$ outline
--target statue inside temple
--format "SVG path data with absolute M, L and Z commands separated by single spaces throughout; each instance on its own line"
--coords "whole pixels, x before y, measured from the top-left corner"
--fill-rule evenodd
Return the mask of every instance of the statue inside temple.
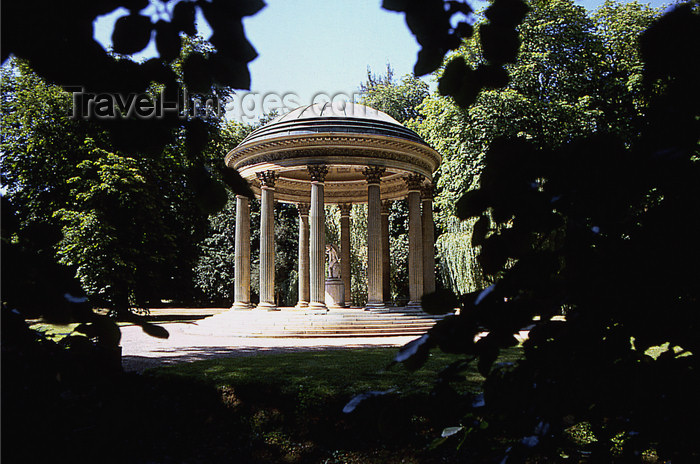
M 328 260 L 327 264 L 328 274 L 328 278 L 335 279 L 340 279 L 340 264 L 339 255 L 336 246 L 333 244 L 326 244 L 326 253 Z

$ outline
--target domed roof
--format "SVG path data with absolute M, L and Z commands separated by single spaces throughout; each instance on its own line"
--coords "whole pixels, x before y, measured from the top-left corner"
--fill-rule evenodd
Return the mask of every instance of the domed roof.
M 387 114 L 370 107 L 360 104 L 349 102 L 326 102 L 309 105 L 297 108 L 270 121 L 270 124 L 295 120 L 325 117 L 351 118 L 377 120 L 395 124 L 401 124 Z
M 325 203 L 356 203 L 367 202 L 367 182 L 364 171 L 367 167 L 383 168 L 380 185 L 382 199 L 399 199 L 407 194 L 406 175 L 418 174 L 429 184 L 441 160 L 441 156 L 418 135 L 385 113 L 361 104 L 342 103 L 321 103 L 297 108 L 274 119 L 251 133 L 225 156 L 226 165 L 236 169 L 250 184 L 257 195 L 262 187 L 257 176 L 267 171 L 275 172 L 275 200 L 287 202 L 309 202 L 310 182 L 309 166 L 322 164 L 328 167 L 325 183 Z
M 276 137 L 309 134 L 336 133 L 374 134 L 400 138 L 424 143 L 416 133 L 402 125 L 392 117 L 385 113 L 364 105 L 348 102 L 324 102 L 297 108 L 276 118 L 249 134 L 239 146 L 242 146 L 265 139 Z

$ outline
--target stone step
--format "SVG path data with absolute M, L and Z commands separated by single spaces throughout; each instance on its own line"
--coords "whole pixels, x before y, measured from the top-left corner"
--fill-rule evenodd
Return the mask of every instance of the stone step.
M 318 312 L 295 308 L 282 308 L 277 311 L 241 310 L 231 310 L 199 321 L 188 331 L 215 336 L 225 336 L 265 338 L 279 338 L 374 337 L 422 335 L 443 317 L 429 315 L 413 311 L 401 311 L 397 308 L 366 311 L 355 308 L 331 310 L 327 312 Z

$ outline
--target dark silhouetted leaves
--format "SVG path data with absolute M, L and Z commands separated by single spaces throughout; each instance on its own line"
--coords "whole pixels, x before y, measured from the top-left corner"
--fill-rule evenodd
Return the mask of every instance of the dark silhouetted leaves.
M 486 215 L 481 215 L 477 221 L 474 225 L 472 232 L 472 236 L 471 240 L 472 246 L 477 246 L 481 245 L 484 241 L 489 230 L 490 226 L 490 218 Z
M 383 1 L 383 8 L 392 11 L 405 12 L 406 23 L 418 42 L 421 46 L 414 69 L 414 75 L 420 76 L 434 71 L 439 68 L 446 53 L 459 47 L 463 39 L 470 37 L 474 33 L 471 25 L 461 20 L 454 28 L 452 24 L 453 14 L 466 15 L 472 12 L 471 8 L 466 2 L 454 1 L 445 2 L 441 0 L 423 1 Z
M 486 274 L 493 275 L 502 269 L 508 258 L 508 251 L 506 239 L 501 235 L 493 235 L 486 240 L 478 257 L 479 263 Z
M 423 366 L 428 359 L 430 350 L 434 345 L 433 341 L 428 333 L 421 337 L 403 346 L 399 351 L 394 360 L 394 362 L 401 363 L 409 370 L 416 370 Z
M 505 87 L 509 82 L 509 76 L 507 71 L 500 65 L 485 65 L 481 64 L 476 70 L 476 75 L 479 82 L 483 88 L 490 89 Z
M 113 43 L 113 48 L 116 53 L 129 55 L 143 50 L 149 43 L 153 26 L 149 17 L 133 13 L 120 18 L 116 21 L 112 37 Z
M 674 76 L 685 73 L 688 67 L 687 58 L 692 61 L 691 67 L 694 66 L 697 72 L 697 60 L 693 60 L 687 53 L 691 50 L 697 51 L 700 46 L 700 16 L 692 12 L 691 4 L 678 5 L 662 18 L 656 22 L 643 33 L 640 39 L 640 49 L 644 63 L 645 71 L 644 77 L 648 84 L 659 78 L 667 76 Z
M 498 357 L 500 351 L 498 345 L 491 335 L 493 334 L 490 334 L 476 342 L 475 348 L 479 358 L 477 365 L 478 372 L 485 377 L 488 377 L 491 367 Z
M 512 28 L 517 27 L 525 18 L 529 10 L 527 4 L 521 0 L 495 0 L 491 6 L 486 9 L 485 16 L 489 21 L 495 24 Z
M 190 169 L 188 177 L 193 190 L 196 194 L 196 202 L 200 209 L 207 214 L 212 214 L 222 209 L 227 200 L 226 190 L 222 183 L 214 179 L 207 170 L 201 165 Z
M 142 10 L 146 8 L 149 4 L 149 0 L 121 0 L 117 2 L 114 2 L 122 5 L 126 8 L 133 12 L 137 12 Z M 114 5 L 109 5 L 113 8 L 114 8 Z M 105 12 L 111 11 L 107 9 Z
M 138 324 L 143 330 L 147 334 L 154 337 L 158 338 L 165 339 L 169 338 L 169 333 L 164 327 L 146 322 L 139 322 Z
M 114 347 L 118 347 L 121 337 L 121 333 L 115 321 L 105 316 L 94 315 L 91 322 L 79 324 L 74 330 L 87 336 L 87 337 L 97 339 L 98 344 Z
M 174 6 L 171 22 L 176 29 L 190 35 L 195 35 L 196 31 L 195 16 L 196 18 L 195 2 L 181 1 Z
M 421 302 L 422 309 L 429 314 L 439 315 L 454 311 L 454 309 L 458 307 L 458 300 L 452 291 L 444 289 L 442 289 L 429 294 L 423 295 Z
M 467 38 L 472 36 L 473 34 L 473 26 L 465 22 L 461 22 L 457 24 L 456 31 L 462 38 Z
M 155 26 L 156 35 L 155 39 L 157 48 L 161 59 L 170 62 L 179 56 L 181 43 L 178 30 L 173 23 L 162 21 L 158 21 Z
M 504 27 L 493 24 L 484 24 L 480 26 L 479 31 L 484 57 L 490 62 L 495 64 L 514 63 L 517 57 L 520 44 L 518 33 L 514 28 Z
M 247 181 L 234 169 L 226 166 L 220 168 L 219 172 L 224 183 L 235 193 L 239 195 L 243 195 L 251 199 L 255 197 Z
M 195 158 L 199 156 L 206 146 L 209 140 L 210 130 L 212 129 L 207 122 L 200 118 L 195 118 L 186 123 L 187 130 L 185 147 L 190 157 Z
M 455 206 L 455 213 L 458 218 L 463 220 L 475 216 L 479 215 L 486 209 L 489 204 L 489 200 L 485 191 L 481 189 L 476 190 L 472 190 L 464 194 L 457 202 Z
M 445 53 L 436 48 L 427 48 L 423 47 L 418 53 L 417 60 L 414 69 L 414 74 L 417 76 L 422 76 L 436 70 L 441 64 Z

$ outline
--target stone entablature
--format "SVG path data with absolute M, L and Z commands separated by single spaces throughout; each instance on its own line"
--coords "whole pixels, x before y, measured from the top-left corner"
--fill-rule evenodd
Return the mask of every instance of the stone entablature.
M 238 170 L 241 175 L 249 181 L 254 192 L 258 195 L 262 185 L 257 176 L 258 172 L 271 171 L 276 172 L 278 188 L 276 194 L 276 201 L 295 203 L 308 200 L 310 193 L 310 174 L 306 166 L 321 164 L 329 167 L 325 177 L 326 203 L 336 204 L 346 202 L 357 203 L 366 202 L 366 182 L 362 171 L 368 167 L 381 167 L 385 169 L 381 176 L 381 197 L 387 199 L 401 199 L 407 192 L 402 179 L 407 175 L 419 175 L 430 181 L 441 160 L 440 155 L 423 141 L 416 133 L 406 128 L 385 114 L 361 105 L 348 105 L 353 111 L 340 112 L 336 109 L 307 107 L 296 110 L 275 120 L 250 134 L 241 144 L 226 155 L 225 164 Z M 362 114 L 367 117 L 348 116 L 344 114 Z

